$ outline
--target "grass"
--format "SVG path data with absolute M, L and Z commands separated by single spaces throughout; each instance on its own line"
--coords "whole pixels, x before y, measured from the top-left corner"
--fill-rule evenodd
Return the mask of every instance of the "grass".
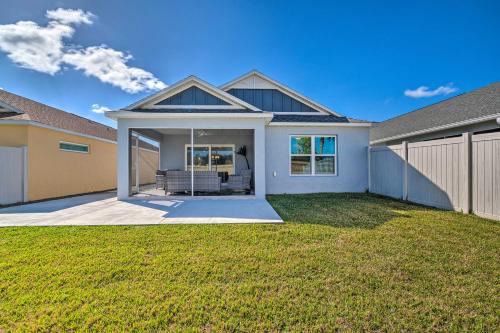
M 269 200 L 287 223 L 283 225 L 203 225 L 124 227 L 29 227 L 0 229 L 0 330 L 11 331 L 249 331 L 495 331 L 499 328 L 500 274 L 500 223 L 475 217 L 425 208 L 365 194 L 272 195 Z

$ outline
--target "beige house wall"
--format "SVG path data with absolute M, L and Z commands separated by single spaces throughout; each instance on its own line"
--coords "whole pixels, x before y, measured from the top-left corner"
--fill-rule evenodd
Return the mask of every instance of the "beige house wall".
M 28 146 L 28 201 L 38 200 L 116 189 L 117 153 L 117 143 L 101 140 L 41 127 L 29 125 L 0 125 L 0 146 L 9 147 Z M 158 167 L 159 153 L 145 149 L 140 149 L 139 161 L 140 177 L 141 184 L 155 183 L 155 173 Z M 61 151 L 58 146 L 60 141 L 89 145 L 89 153 L 84 153 Z
M 156 177 L 155 177 L 159 164 L 159 153 L 147 149 L 139 148 L 139 178 L 140 184 L 150 184 L 155 183 Z M 132 162 L 131 169 L 132 177 L 132 184 L 135 185 L 135 169 L 136 151 L 136 147 L 133 147 L 131 152 Z
M 28 141 L 28 125 L 0 125 L 0 146 L 7 147 L 19 147 L 26 146 Z
M 28 131 L 28 201 L 100 191 L 116 188 L 116 144 L 104 141 L 66 133 L 50 129 L 33 126 L 29 126 Z M 89 153 L 84 153 L 61 151 L 58 146 L 60 141 L 89 145 Z

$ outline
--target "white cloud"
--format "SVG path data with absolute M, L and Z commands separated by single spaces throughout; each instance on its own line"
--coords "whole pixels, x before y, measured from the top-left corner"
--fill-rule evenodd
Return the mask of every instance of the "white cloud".
M 151 91 L 163 89 L 166 85 L 151 73 L 137 67 L 128 66 L 128 61 L 132 59 L 132 56 L 103 45 L 84 48 L 65 45 L 64 39 L 69 39 L 73 36 L 75 31 L 72 25 L 85 24 L 92 24 L 95 16 L 90 12 L 85 12 L 80 9 L 67 9 L 59 8 L 55 10 L 48 10 L 45 15 L 50 20 L 46 26 L 41 26 L 31 21 L 19 21 L 13 24 L 0 25 L 0 51 L 4 51 L 12 61 L 22 67 L 53 75 L 59 72 L 64 64 L 72 65 L 76 70 L 82 70 L 86 76 L 94 76 L 103 82 L 116 86 L 129 93 L 135 93 L 143 91 Z
M 70 26 L 61 24 L 54 21 L 49 23 L 46 27 L 42 27 L 34 22 L 28 21 L 20 21 L 14 24 L 0 25 L 0 50 L 6 53 L 11 60 L 22 67 L 53 75 L 60 70 L 61 59 L 63 54 L 63 38 L 71 37 L 75 30 Z
M 447 95 L 451 93 L 455 92 L 459 89 L 455 87 L 454 87 L 452 83 L 449 84 L 445 86 L 440 86 L 437 88 L 433 90 L 429 90 L 429 88 L 425 86 L 421 86 L 416 89 L 412 90 L 408 89 L 404 91 L 404 95 L 408 96 L 409 97 L 416 98 L 431 97 L 441 95 Z
M 103 113 L 109 111 L 111 111 L 111 109 L 105 106 L 102 106 L 98 104 L 92 104 L 91 111 L 97 113 Z
M 82 71 L 88 76 L 94 76 L 103 82 L 111 84 L 120 88 L 127 92 L 132 93 L 148 90 L 158 90 L 167 87 L 164 83 L 159 80 L 151 73 L 136 67 L 128 67 L 127 62 L 132 59 L 132 55 L 127 55 L 120 51 L 115 50 L 104 45 L 99 46 L 93 46 L 77 50 L 71 50 L 64 55 L 63 59 L 65 63 L 72 65 L 77 69 Z
M 48 10 L 46 13 L 46 17 L 52 20 L 57 21 L 61 23 L 66 25 L 73 24 L 79 24 L 84 23 L 89 25 L 93 23 L 92 19 L 96 16 L 90 12 L 85 12 L 80 9 L 68 9 L 58 8 L 55 10 Z

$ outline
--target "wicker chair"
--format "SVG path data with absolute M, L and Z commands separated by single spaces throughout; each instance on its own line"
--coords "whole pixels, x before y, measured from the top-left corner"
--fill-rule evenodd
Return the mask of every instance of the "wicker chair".
M 165 191 L 170 193 L 183 192 L 188 192 L 192 190 L 191 183 L 191 171 L 167 171 L 166 176 L 166 182 Z M 220 191 L 221 179 L 215 171 L 194 171 L 194 191 L 205 192 L 216 192 Z
M 249 169 L 245 169 L 240 171 L 240 175 L 230 175 L 228 179 L 228 182 L 227 187 L 232 190 L 239 191 L 246 191 L 251 190 L 251 183 L 252 171 Z
M 156 189 L 160 188 L 161 189 L 165 189 L 166 175 L 166 171 L 158 170 L 157 169 L 156 176 L 156 180 L 155 185 Z

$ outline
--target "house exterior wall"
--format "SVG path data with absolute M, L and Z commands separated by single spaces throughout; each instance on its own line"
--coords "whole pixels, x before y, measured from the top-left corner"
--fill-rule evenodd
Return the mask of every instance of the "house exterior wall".
M 20 147 L 28 145 L 28 125 L 5 125 L 1 124 L 0 127 L 0 146 L 7 147 Z
M 161 169 L 174 169 L 185 170 L 185 145 L 190 144 L 191 140 L 190 135 L 163 135 L 163 139 L 160 146 L 161 164 Z M 236 150 L 241 146 L 245 145 L 247 149 L 247 157 L 252 170 L 254 166 L 253 132 L 249 131 L 241 130 L 242 134 L 238 135 L 234 134 L 226 134 L 222 130 L 218 135 L 195 138 L 195 144 L 234 144 Z M 236 174 L 239 174 L 240 170 L 248 168 L 244 157 L 235 154 L 235 170 Z
M 300 127 L 268 126 L 266 130 L 266 193 L 271 194 L 295 193 L 334 192 L 365 192 L 368 188 L 368 172 L 367 149 L 369 142 L 369 127 L 348 127 L 342 126 L 332 127 Z M 290 156 L 289 147 L 290 135 L 324 135 L 337 135 L 337 176 L 290 176 L 289 171 Z
M 29 126 L 28 133 L 28 201 L 108 190 L 116 187 L 116 144 L 104 141 L 66 133 L 50 129 L 33 126 Z M 59 141 L 64 141 L 90 145 L 90 150 L 89 154 L 63 151 L 59 150 Z
M 143 148 L 139 148 L 139 181 L 141 185 L 155 183 L 156 179 L 155 176 L 159 166 L 159 156 L 158 152 Z M 135 182 L 135 168 L 136 152 L 136 148 L 134 145 L 133 151 L 131 155 L 132 171 L 132 178 Z
M 27 147 L 27 196 L 26 201 L 32 201 L 79 194 L 108 190 L 116 188 L 116 164 L 117 146 L 115 142 L 101 140 L 32 125 L 0 125 L 0 147 Z M 158 152 L 140 148 L 140 178 L 141 184 L 154 183 L 156 170 L 158 165 Z M 59 150 L 59 141 L 62 141 L 90 145 L 90 153 L 86 154 Z

